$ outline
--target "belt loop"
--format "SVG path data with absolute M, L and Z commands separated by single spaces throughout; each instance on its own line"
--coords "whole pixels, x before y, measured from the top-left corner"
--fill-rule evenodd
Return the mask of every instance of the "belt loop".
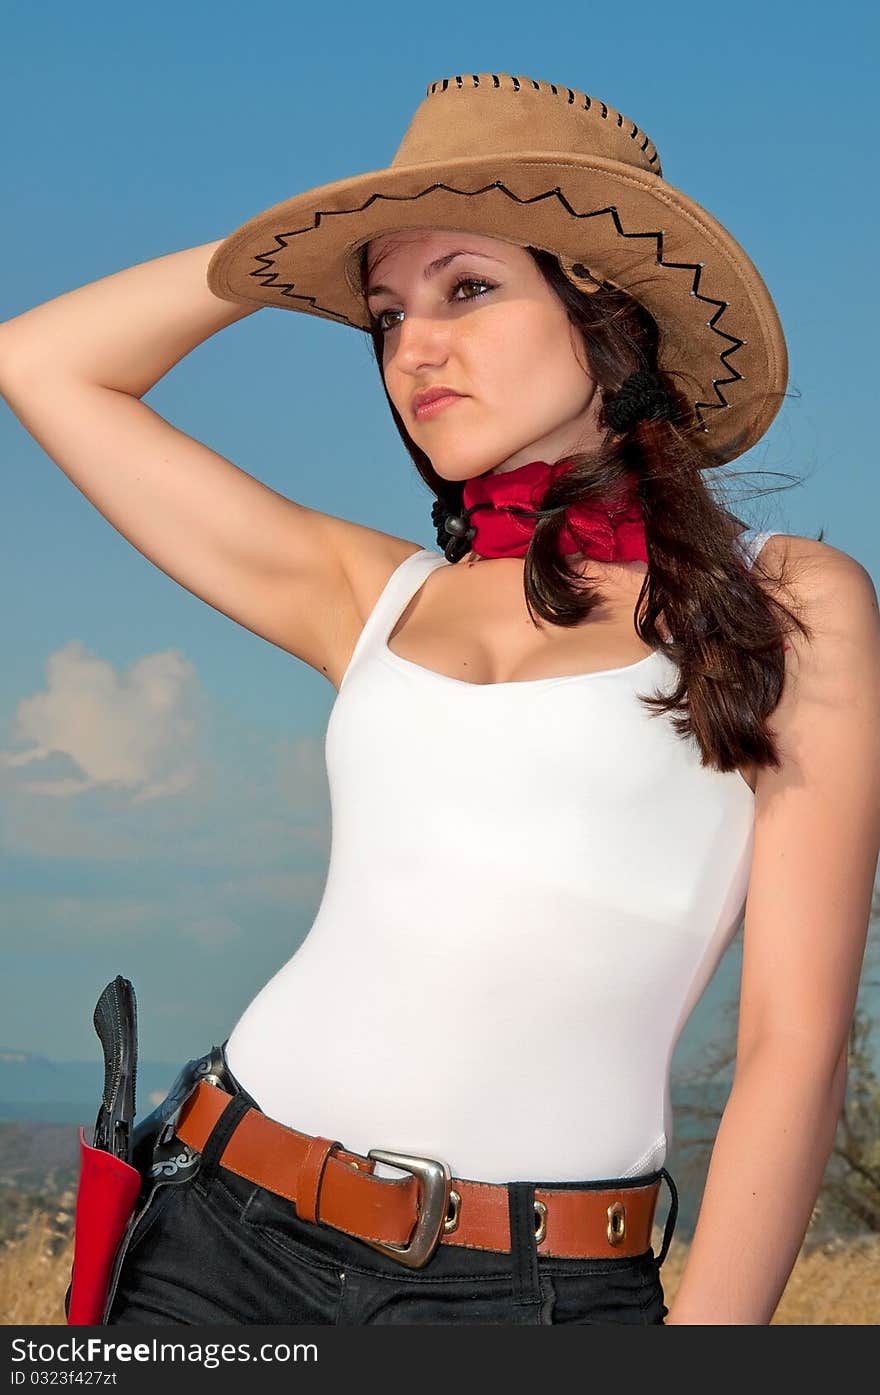
M 507 1184 L 513 1293 L 513 1302 L 517 1304 L 536 1302 L 541 1297 L 535 1231 L 535 1184 L 527 1182 L 511 1182 Z
M 204 1146 L 200 1171 L 193 1184 L 203 1195 L 207 1195 L 216 1175 L 220 1160 L 228 1142 L 244 1115 L 249 1112 L 251 1107 L 243 1095 L 229 1096 L 229 1102 L 214 1126 Z
M 665 1259 L 672 1239 L 678 1212 L 678 1193 L 670 1173 L 663 1166 L 660 1173 L 666 1180 L 670 1190 L 670 1206 L 665 1225 L 663 1240 L 660 1254 L 657 1258 L 658 1267 L 662 1265 Z

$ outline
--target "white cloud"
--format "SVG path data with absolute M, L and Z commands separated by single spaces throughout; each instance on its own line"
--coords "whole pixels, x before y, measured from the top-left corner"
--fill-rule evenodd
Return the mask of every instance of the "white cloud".
M 49 656 L 46 665 L 47 689 L 20 700 L 13 721 L 13 739 L 32 743 L 26 750 L 0 752 L 0 764 L 9 769 L 22 769 L 54 756 L 67 756 L 81 775 L 21 782 L 19 787 L 28 793 L 64 800 L 92 789 L 118 789 L 132 791 L 131 804 L 180 795 L 194 784 L 197 768 L 192 749 L 196 733 L 195 704 L 199 689 L 195 667 L 176 650 L 166 650 L 139 658 L 119 673 L 110 662 L 89 654 L 80 640 L 73 640 Z

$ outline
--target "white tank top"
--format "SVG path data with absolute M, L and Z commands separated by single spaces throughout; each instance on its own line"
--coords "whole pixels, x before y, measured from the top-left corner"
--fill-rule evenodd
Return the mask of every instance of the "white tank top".
M 333 819 L 329 869 L 320 907 L 304 942 L 248 1005 L 225 1044 L 229 1067 L 266 1113 L 298 1131 L 330 1137 L 363 1154 L 374 1146 L 444 1159 L 457 1176 L 478 1180 L 600 1180 L 637 1175 L 661 1167 L 671 1135 L 669 1068 L 676 1041 L 742 919 L 752 856 L 754 795 L 740 774 L 703 767 L 696 741 L 678 736 L 666 715 L 652 716 L 637 698 L 675 680 L 676 666 L 659 650 L 626 667 L 570 676 L 480 685 L 438 674 L 392 653 L 386 639 L 412 596 L 434 570 L 451 564 L 437 551 L 423 549 L 409 556 L 392 574 L 364 626 L 329 715 L 325 748 Z M 749 566 L 770 533 L 747 531 L 737 539 Z M 400 1177 L 400 1170 L 377 1163 L 376 1175 Z

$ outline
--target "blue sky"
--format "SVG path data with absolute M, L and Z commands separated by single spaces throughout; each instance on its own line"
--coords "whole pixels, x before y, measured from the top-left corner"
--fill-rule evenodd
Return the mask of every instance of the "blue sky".
M 873 325 L 877 200 L 873 137 L 877 11 L 865 4 L 827 7 L 743 2 L 733 8 L 681 2 L 662 11 L 642 0 L 600 10 L 566 4 L 537 11 L 529 4 L 448 5 L 430 16 L 392 0 L 381 7 L 279 7 L 257 12 L 227 3 L 19 4 L 6 6 L 0 76 L 6 210 L 0 225 L 0 320 L 128 265 L 222 237 L 260 210 L 310 186 L 387 165 L 430 81 L 463 72 L 502 71 L 580 88 L 633 118 L 658 146 L 666 179 L 709 208 L 745 246 L 773 293 L 788 338 L 791 394 L 766 437 L 735 468 L 759 472 L 734 486 L 735 512 L 759 526 L 816 536 L 857 557 L 880 585 Z M 6 492 L 0 539 L 6 605 L 0 687 L 0 913 L 6 945 L 0 1045 L 88 1060 L 98 1049 L 90 1018 L 100 988 L 120 971 L 139 992 L 142 1054 L 176 1062 L 225 1037 L 252 996 L 301 943 L 320 901 L 330 843 L 322 737 L 334 690 L 320 675 L 244 630 L 176 585 L 115 532 L 0 404 L 0 447 Z M 317 318 L 272 309 L 247 318 L 195 350 L 146 396 L 150 406 L 176 425 L 299 502 L 435 546 L 429 503 L 389 418 L 365 337 Z M 735 949 L 686 1030 L 679 1057 L 696 1052 L 736 981 Z M 150 703 L 157 684 L 169 697 L 162 717 Z M 750 502 L 750 485 L 782 490 Z

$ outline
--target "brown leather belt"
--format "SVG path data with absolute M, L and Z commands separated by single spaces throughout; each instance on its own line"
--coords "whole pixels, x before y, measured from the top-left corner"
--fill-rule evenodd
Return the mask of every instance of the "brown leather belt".
M 454 1178 L 443 1161 L 372 1148 L 366 1157 L 346 1150 L 340 1142 L 297 1132 L 255 1109 L 247 1108 L 229 1137 L 219 1158 L 220 1165 L 294 1203 L 297 1218 L 338 1229 L 412 1268 L 421 1267 L 440 1243 L 510 1253 L 511 1245 L 507 1185 Z M 649 1249 L 660 1178 L 652 1182 L 623 1188 L 557 1189 L 535 1186 L 535 1232 L 537 1254 L 569 1258 L 611 1258 L 641 1255 Z M 219 1120 L 233 1101 L 233 1096 L 203 1078 L 183 1105 L 173 1129 L 178 1139 L 201 1153 Z M 400 1179 L 374 1176 L 375 1160 L 413 1173 Z

